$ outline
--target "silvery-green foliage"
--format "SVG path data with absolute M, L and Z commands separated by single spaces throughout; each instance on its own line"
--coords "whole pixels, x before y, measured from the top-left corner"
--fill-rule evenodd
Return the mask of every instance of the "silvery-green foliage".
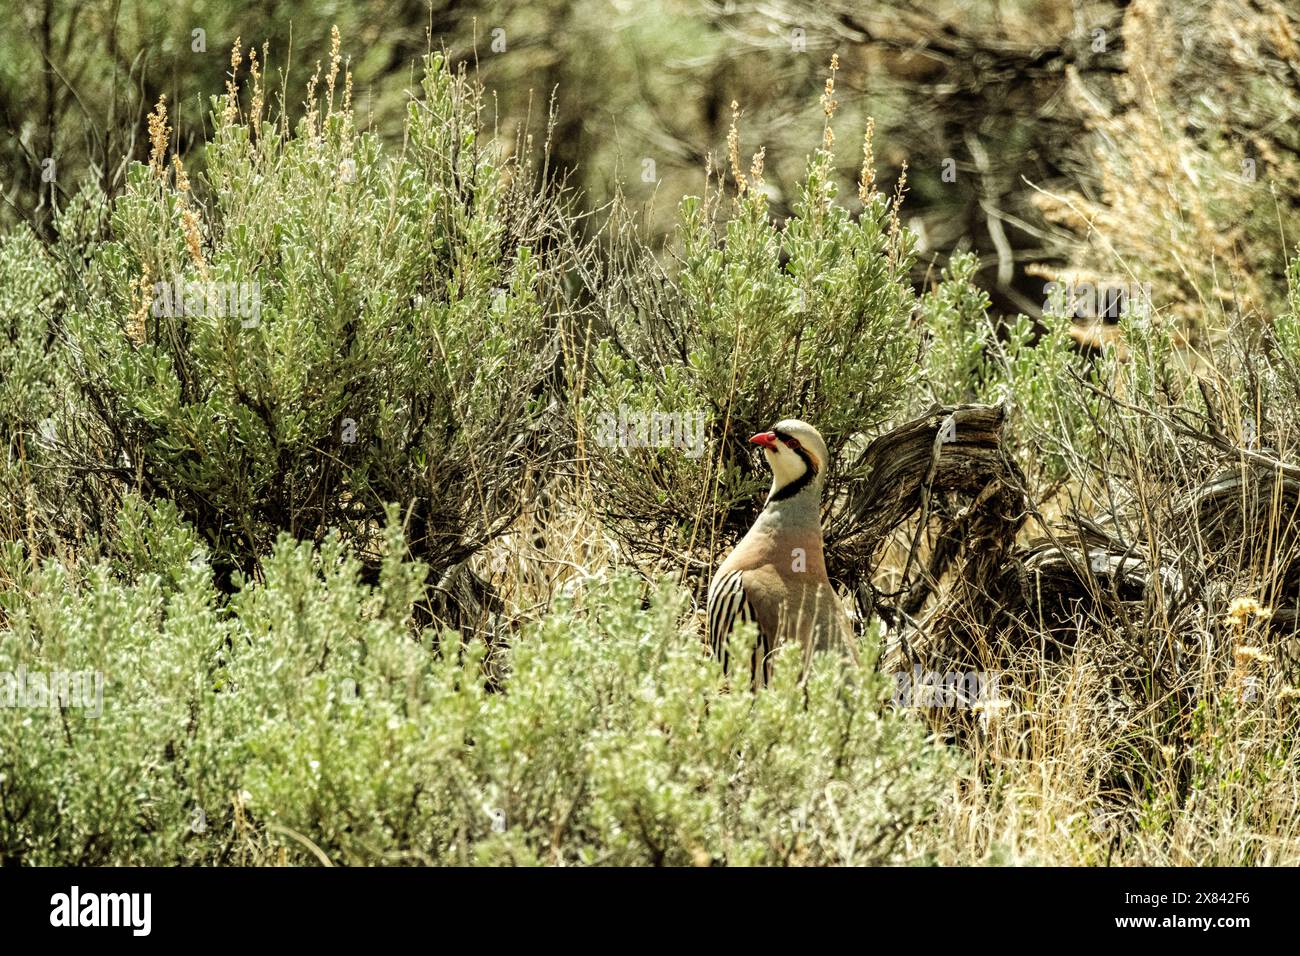
M 560 274 L 554 250 L 571 222 L 553 191 L 541 191 L 525 155 L 506 152 L 481 127 L 479 90 L 434 55 L 408 111 L 404 149 L 386 152 L 375 135 L 357 133 L 350 112 L 321 103 L 290 132 L 285 123 L 232 120 L 221 98 L 213 100 L 215 130 L 206 152 L 207 172 L 188 190 L 170 170 L 137 164 L 112 212 L 112 241 L 97 249 L 88 271 L 93 287 L 67 318 L 88 394 L 87 408 L 109 437 L 108 447 L 86 451 L 152 493 L 173 500 L 213 549 L 218 566 L 250 568 L 281 531 L 319 540 L 331 529 L 362 545 L 371 539 L 385 501 L 403 505 L 411 549 L 437 567 L 462 560 L 516 515 L 525 476 L 546 463 L 544 382 L 556 350 L 555 332 L 543 313 Z M 239 290 L 238 309 L 172 295 L 178 281 Z
M 1096 379 L 1070 336 L 1070 320 L 1049 307 L 1038 323 L 1021 314 L 1000 323 L 989 315 L 989 296 L 974 283 L 979 261 L 973 254 L 955 254 L 935 287 L 921 297 L 918 312 L 928 334 L 923 381 L 935 401 L 942 403 L 973 402 L 1006 405 L 1008 446 L 1031 479 L 1056 480 L 1064 474 L 1070 448 L 1076 453 L 1089 452 L 1095 439 L 1089 415 L 1097 402 L 1079 380 Z M 1104 358 L 1096 363 L 1098 369 L 1109 364 Z
M 141 864 L 273 862 L 396 863 L 878 863 L 917 859 L 908 837 L 928 815 L 954 766 L 918 723 L 887 711 L 880 676 L 831 654 L 817 659 L 805 687 L 795 667 L 777 667 L 775 684 L 762 694 L 728 690 L 723 676 L 683 618 L 685 595 L 665 585 L 643 606 L 644 586 L 625 575 L 595 583 L 530 626 L 509 652 L 505 677 L 496 693 L 485 688 L 482 644 L 411 625 L 425 569 L 403 560 L 400 523 L 390 510 L 378 583 L 361 583 L 361 565 L 332 534 L 318 547 L 282 538 L 263 564 L 261 580 L 243 580 L 227 604 L 213 585 L 206 548 L 170 505 L 148 506 L 131 497 L 119 512 L 118 556 L 68 567 L 57 561 L 38 565 L 12 544 L 0 556 L 0 608 L 11 626 L 0 632 L 0 671 L 92 670 L 104 674 L 102 714 L 69 708 L 0 707 L 0 861 L 32 864 Z
M 25 224 L 0 237 L 0 535 L 22 533 L 32 540 L 43 540 L 53 531 L 75 538 L 83 525 L 84 512 L 95 509 L 95 502 L 83 486 L 94 483 L 96 475 L 72 473 L 63 449 L 76 412 L 76 374 L 65 351 L 61 318 L 68 298 L 68 282 L 88 241 L 86 237 L 95 204 L 89 193 L 79 194 L 57 221 L 68 236 L 51 245 L 41 241 Z
M 53 258 L 46 247 L 28 227 L 20 226 L 0 238 L 0 427 L 4 437 L 6 458 L 11 460 L 20 454 L 19 449 L 32 441 L 35 425 L 54 410 L 53 397 L 50 393 L 51 369 L 48 354 L 55 331 L 54 315 L 61 291 L 60 277 Z
M 600 340 L 593 348 L 581 418 L 612 515 L 637 521 L 630 537 L 638 547 L 681 546 L 709 540 L 722 521 L 734 534 L 767 479 L 744 439 L 784 418 L 795 417 L 814 423 L 834 449 L 855 435 L 872 432 L 908 405 L 920 347 L 909 273 L 914 257 L 914 235 L 898 224 L 893 202 L 874 192 L 855 217 L 838 197 L 828 151 L 820 149 L 810 158 L 790 217 L 781 223 L 771 215 L 760 182 L 733 199 L 711 185 L 703 197 L 689 197 L 680 205 L 679 226 L 670 248 L 673 266 L 661 269 L 646 250 L 617 261 L 623 271 L 595 282 Z M 598 436 L 598 416 L 623 406 L 642 413 L 697 411 L 707 422 L 704 454 L 690 458 L 679 449 L 608 447 Z M 855 476 L 847 456 L 836 460 L 830 481 L 831 495 Z
M 980 397 L 986 371 L 987 351 L 996 340 L 996 327 L 988 312 L 990 301 L 987 293 L 974 284 L 979 259 L 971 253 L 960 253 L 953 256 L 935 287 L 922 295 L 919 310 L 925 326 L 926 342 L 924 383 L 934 400 L 944 404 L 973 401 Z
M 1281 351 L 1281 358 L 1294 369 L 1300 366 L 1300 254 L 1290 260 L 1286 276 L 1287 284 L 1287 308 L 1280 313 L 1274 324 L 1274 334 Z

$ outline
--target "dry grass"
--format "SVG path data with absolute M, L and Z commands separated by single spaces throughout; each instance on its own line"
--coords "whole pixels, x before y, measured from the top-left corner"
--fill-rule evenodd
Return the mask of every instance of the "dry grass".
M 1090 168 L 1096 179 L 1094 191 L 1063 196 L 1039 192 L 1036 202 L 1042 213 L 1077 237 L 1069 253 L 1071 275 L 1083 281 L 1150 284 L 1164 315 L 1196 346 L 1228 312 L 1256 316 L 1274 314 L 1285 295 L 1279 251 L 1287 247 L 1285 198 L 1300 191 L 1300 164 L 1284 141 L 1300 112 L 1300 100 L 1290 76 L 1300 63 L 1300 48 L 1295 43 L 1300 17 L 1290 6 L 1273 2 L 1139 0 L 1127 12 L 1123 21 L 1124 68 L 1111 91 L 1091 90 L 1071 74 L 1071 97 L 1093 131 Z

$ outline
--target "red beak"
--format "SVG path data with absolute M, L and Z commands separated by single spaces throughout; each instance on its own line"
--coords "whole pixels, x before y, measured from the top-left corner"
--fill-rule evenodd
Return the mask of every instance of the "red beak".
M 756 444 L 769 449 L 775 449 L 777 440 L 775 432 L 769 431 L 759 433 L 754 435 L 749 439 L 750 443 Z

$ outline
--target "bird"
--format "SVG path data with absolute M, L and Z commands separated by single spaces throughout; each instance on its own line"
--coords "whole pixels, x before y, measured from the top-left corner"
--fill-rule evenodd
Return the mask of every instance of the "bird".
M 748 440 L 761 448 L 772 474 L 772 483 L 762 513 L 716 571 L 708 590 L 706 611 L 708 643 L 713 654 L 728 669 L 727 639 L 738 623 L 755 623 L 759 637 L 751 664 L 751 679 L 755 690 L 771 680 L 771 653 L 785 640 L 797 640 L 802 647 L 805 669 L 814 650 L 844 647 L 853 658 L 852 629 L 827 575 L 820 517 L 821 499 L 831 458 L 820 432 L 801 420 L 787 419 Z

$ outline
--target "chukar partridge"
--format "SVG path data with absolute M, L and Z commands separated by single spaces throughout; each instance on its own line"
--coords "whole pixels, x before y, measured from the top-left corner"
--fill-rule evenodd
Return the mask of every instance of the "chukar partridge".
M 770 677 L 770 654 L 781 642 L 796 639 L 802 646 L 805 667 L 813 650 L 844 646 L 852 656 L 851 628 L 830 583 L 825 566 L 820 515 L 821 497 L 830 457 L 821 435 L 810 425 L 794 419 L 779 422 L 772 430 L 754 435 L 749 441 L 761 447 L 774 477 L 764 509 L 752 527 L 718 569 L 709 588 L 707 604 L 708 640 L 713 653 L 728 667 L 727 638 L 739 621 L 756 623 L 759 638 L 751 665 L 754 686 L 766 685 Z

